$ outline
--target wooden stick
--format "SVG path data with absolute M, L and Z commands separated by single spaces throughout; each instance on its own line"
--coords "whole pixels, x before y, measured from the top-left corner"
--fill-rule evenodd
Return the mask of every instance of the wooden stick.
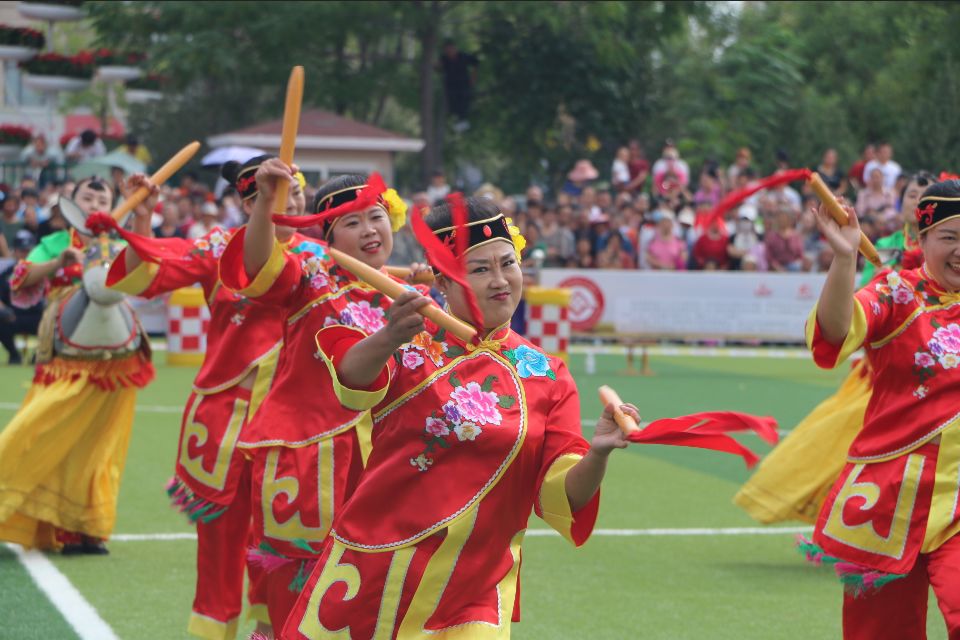
M 300 117 L 304 83 L 304 70 L 302 66 L 295 66 L 292 70 L 288 81 L 282 128 L 281 140 L 279 152 L 279 159 L 289 166 L 293 163 L 295 144 Z M 277 185 L 272 209 L 274 213 L 285 215 L 289 188 L 289 181 L 280 180 Z
M 389 276 L 342 252 L 329 247 L 328 252 L 337 263 L 352 273 L 357 277 L 390 298 L 395 299 L 407 290 L 404 286 L 393 280 Z M 418 309 L 420 313 L 440 327 L 457 336 L 465 342 L 470 342 L 476 333 L 473 327 L 447 314 L 434 305 L 426 305 Z
M 435 280 L 434 274 L 429 271 L 422 271 L 417 273 L 413 278 L 409 278 L 410 272 L 410 268 L 395 266 L 387 266 L 386 271 L 394 277 L 404 280 L 413 284 L 432 284 Z
M 622 411 L 621 406 L 623 402 L 615 390 L 605 384 L 598 389 L 601 402 L 604 409 L 609 405 L 613 404 L 614 412 L 614 419 L 617 424 L 625 436 L 640 429 L 634 418 Z
M 848 224 L 848 215 L 836 198 L 823 181 L 818 173 L 813 172 L 809 180 L 810 185 L 816 195 L 827 208 L 833 218 L 839 225 L 844 226 Z M 859 250 L 861 254 L 878 268 L 882 268 L 883 264 L 876 248 L 861 230 Z
M 148 179 L 151 184 L 158 187 L 164 183 L 196 154 L 200 147 L 200 142 L 194 141 L 185 146 L 173 156 Z M 150 187 L 146 186 L 139 189 L 110 213 L 115 220 L 120 220 L 128 213 L 145 200 L 150 194 Z

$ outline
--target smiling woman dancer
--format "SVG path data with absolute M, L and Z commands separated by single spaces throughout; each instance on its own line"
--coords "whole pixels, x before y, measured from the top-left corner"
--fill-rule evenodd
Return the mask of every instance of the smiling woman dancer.
M 508 637 L 510 621 L 519 619 L 520 545 L 532 510 L 576 546 L 586 541 L 594 525 L 608 454 L 627 443 L 606 407 L 590 444 L 581 437 L 579 395 L 564 362 L 547 356 L 510 330 L 509 321 L 523 293 L 518 257 L 520 239 L 494 204 L 484 199 L 468 199 L 469 223 L 458 227 L 447 204 L 436 207 L 427 220 L 437 240 L 456 247 L 460 235 L 467 274 L 436 276 L 453 315 L 472 318 L 481 338 L 468 343 L 431 325 L 427 328 L 416 310 L 429 301 L 411 292 L 396 298 L 388 324 L 371 335 L 343 325 L 326 328 L 316 335 L 322 358 L 332 373 L 341 402 L 358 409 L 374 407 L 374 447 L 359 485 L 336 519 L 321 558 L 284 629 L 282 638 L 327 638 L 348 628 L 353 640 L 417 636 L 441 632 L 445 638 Z M 623 405 L 627 412 L 638 418 L 633 406 Z
M 827 497 L 816 524 L 814 542 L 802 546 L 812 560 L 832 563 L 848 588 L 843 607 L 844 638 L 925 638 L 928 589 L 932 587 L 947 623 L 950 640 L 960 639 L 960 516 L 960 422 L 955 401 L 960 390 L 960 181 L 952 180 L 927 187 L 916 210 L 923 266 L 882 275 L 854 294 L 859 227 L 852 209 L 848 209 L 851 225 L 839 228 L 823 207 L 818 212 L 818 225 L 836 254 L 818 303 L 807 322 L 807 338 L 817 365 L 831 369 L 862 346 L 874 375 L 874 390 L 866 410 L 863 428 L 853 441 L 843 471 Z
M 211 640 L 234 638 L 241 610 L 245 565 L 250 575 L 249 601 L 252 615 L 262 626 L 269 623 L 262 569 L 255 565 L 247 566 L 247 538 L 240 533 L 251 528 L 251 464 L 235 447 L 270 386 L 281 347 L 283 324 L 273 309 L 220 286 L 219 259 L 233 233 L 218 226 L 198 240 L 151 239 L 150 206 L 145 206 L 135 217 L 134 231 L 141 236 L 129 238 L 132 244 L 113 265 L 108 282 L 116 289 L 148 299 L 195 283 L 201 286 L 211 314 L 207 349 L 183 415 L 175 476 L 167 489 L 175 504 L 198 527 L 197 584 L 188 630 L 194 635 Z M 228 162 L 222 169 L 222 176 L 237 188 L 248 216 L 259 198 L 254 174 L 263 162 L 275 156 L 261 155 L 242 164 Z M 293 254 L 317 243 L 287 227 L 277 226 L 274 233 L 279 246 Z M 290 188 L 286 209 L 291 216 L 304 214 L 303 176 L 299 173 Z M 138 176 L 136 187 L 146 179 Z
M 270 618 L 277 631 L 293 605 L 341 504 L 353 490 L 369 448 L 369 418 L 362 412 L 341 408 L 325 368 L 317 361 L 314 334 L 325 325 L 343 323 L 373 332 L 383 326 L 390 300 L 329 261 L 320 243 L 297 255 L 282 252 L 276 242 L 269 207 L 277 179 L 288 179 L 292 169 L 278 160 L 270 160 L 260 167 L 254 176 L 265 199 L 254 208 L 248 227 L 233 238 L 221 259 L 221 277 L 226 285 L 270 308 L 284 326 L 284 344 L 273 385 L 238 445 L 253 459 L 254 546 L 253 559 L 267 569 L 267 596 Z M 326 242 L 375 268 L 383 268 L 392 249 L 392 231 L 405 222 L 405 205 L 374 176 L 346 175 L 322 185 L 315 198 L 313 215 L 285 221 L 296 226 L 321 224 Z

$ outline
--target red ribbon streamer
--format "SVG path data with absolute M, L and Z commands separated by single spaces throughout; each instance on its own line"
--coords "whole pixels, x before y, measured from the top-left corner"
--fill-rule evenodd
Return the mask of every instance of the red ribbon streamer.
M 386 186 L 379 173 L 373 172 L 368 179 L 367 186 L 360 190 L 355 199 L 332 209 L 315 214 L 302 216 L 293 216 L 274 214 L 271 218 L 275 224 L 297 228 L 307 228 L 353 213 L 365 210 L 377 204 L 381 195 L 386 191 Z
M 778 442 L 777 423 L 773 418 L 754 416 L 737 412 L 725 411 L 699 413 L 675 418 L 662 419 L 654 421 L 642 429 L 629 434 L 628 441 L 635 443 L 693 447 L 729 453 L 740 456 L 748 467 L 753 467 L 759 460 L 759 456 L 727 434 L 734 432 L 753 432 L 770 444 Z
M 414 208 L 411 217 L 411 226 L 415 236 L 419 240 L 427 255 L 429 264 L 462 287 L 472 319 L 472 324 L 479 329 L 483 328 L 483 317 L 476 298 L 468 281 L 464 263 L 468 240 L 467 224 L 468 218 L 467 208 L 461 193 L 453 193 L 446 197 L 451 206 L 452 220 L 458 231 L 453 235 L 456 246 L 456 254 L 436 236 L 424 220 L 419 209 Z
M 148 238 L 124 229 L 110 214 L 101 212 L 95 212 L 86 219 L 86 226 L 94 235 L 98 235 L 114 231 L 130 245 L 142 259 L 149 262 L 158 263 L 167 258 L 173 258 L 181 256 L 183 252 L 183 241 L 177 238 L 167 239 L 160 239 Z M 114 283 L 108 281 L 108 285 Z
M 805 169 L 791 169 L 769 176 L 738 190 L 729 193 L 720 201 L 708 215 L 708 224 L 716 222 L 722 222 L 725 213 L 759 191 L 795 181 L 809 179 L 812 174 L 811 170 Z

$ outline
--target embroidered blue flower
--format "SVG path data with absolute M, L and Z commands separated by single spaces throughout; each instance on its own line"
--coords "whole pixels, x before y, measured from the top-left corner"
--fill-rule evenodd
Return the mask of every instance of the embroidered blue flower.
M 313 254 L 321 259 L 327 259 L 327 253 L 325 247 L 317 242 L 307 241 L 303 241 L 291 250 L 292 253 L 297 254 L 308 252 Z
M 510 353 L 509 358 L 513 360 L 518 373 L 521 378 L 526 378 L 532 376 L 542 377 L 547 376 L 556 379 L 550 367 L 549 358 L 543 353 L 524 345 L 520 345 Z

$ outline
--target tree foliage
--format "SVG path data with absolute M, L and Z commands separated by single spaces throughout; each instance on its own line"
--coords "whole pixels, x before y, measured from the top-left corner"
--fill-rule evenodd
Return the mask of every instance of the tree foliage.
M 418 2 L 123 2 L 86 2 L 101 44 L 116 48 L 147 49 L 154 68 L 170 78 L 166 101 L 134 110 L 134 122 L 161 157 L 173 150 L 186 138 L 198 138 L 280 116 L 286 75 L 294 63 L 307 67 L 305 103 L 427 139 L 429 147 L 421 162 L 406 157 L 400 175 L 416 188 L 435 163 L 448 168 L 481 167 L 485 177 L 513 191 L 533 179 L 556 185 L 577 158 L 590 157 L 604 170 L 617 146 L 636 136 L 655 157 L 665 138 L 673 137 L 694 166 L 710 158 L 727 163 L 738 146 L 750 146 L 761 170 L 771 169 L 776 150 L 787 150 L 794 165 L 814 165 L 825 148 L 836 147 L 843 163 L 852 163 L 866 141 L 891 140 L 904 166 L 960 169 L 959 64 L 960 9 L 948 2 L 753 2 L 737 5 L 714 2 Z M 481 60 L 469 132 L 456 135 L 443 117 L 442 84 L 435 68 L 441 39 L 449 37 Z

